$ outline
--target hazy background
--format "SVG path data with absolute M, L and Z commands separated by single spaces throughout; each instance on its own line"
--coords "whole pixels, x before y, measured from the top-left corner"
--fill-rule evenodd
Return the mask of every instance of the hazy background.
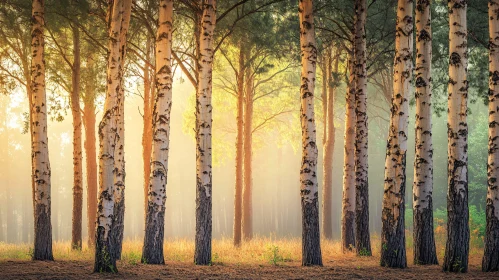
M 279 137 L 279 131 L 271 129 L 260 135 L 253 152 L 253 203 L 255 235 L 283 237 L 301 237 L 301 219 L 299 177 L 301 153 L 300 147 L 299 122 L 290 122 L 295 133 L 290 136 Z M 22 134 L 24 122 L 24 113 L 28 111 L 26 93 L 17 90 L 8 96 L 0 96 L 0 242 L 31 242 L 33 237 L 33 215 L 30 177 L 31 173 L 30 134 Z M 195 139 L 187 131 L 192 130 L 184 120 L 193 110 L 192 97 L 194 90 L 190 83 L 176 79 L 174 84 L 165 224 L 166 238 L 193 238 L 195 225 Z M 60 99 L 68 113 L 62 122 L 49 121 L 49 148 L 52 173 L 52 217 L 53 237 L 55 241 L 71 240 L 72 200 L 72 126 L 69 106 L 64 95 Z M 126 166 L 126 189 L 125 238 L 142 238 L 144 226 L 142 148 L 141 144 L 143 120 L 141 115 L 142 99 L 135 94 L 142 91 L 142 85 L 131 80 L 128 84 L 129 93 L 126 99 L 125 144 Z M 214 139 L 223 138 L 222 148 L 213 150 L 217 161 L 213 171 L 213 238 L 232 237 L 235 166 L 234 157 L 235 133 L 217 127 L 235 127 L 235 116 L 232 110 L 223 106 L 214 107 Z M 381 202 L 383 194 L 383 179 L 386 139 L 389 115 L 388 105 L 371 86 L 369 99 L 371 109 L 369 127 L 369 142 L 370 225 L 372 233 L 379 232 L 381 227 Z M 487 109 L 482 103 L 470 105 L 472 113 L 469 117 L 470 203 L 477 205 L 477 209 L 484 209 L 486 188 L 487 124 Z M 334 164 L 333 210 L 334 238 L 340 238 L 340 228 L 343 164 L 344 84 L 336 92 L 336 133 Z M 435 174 L 434 209 L 446 207 L 447 128 L 445 115 L 439 118 L 435 115 L 433 128 Z M 407 161 L 407 208 L 412 208 L 412 190 L 414 143 L 414 109 L 412 106 L 409 128 L 409 151 Z M 322 128 L 320 106 L 316 106 L 318 111 L 317 124 L 319 151 L 319 194 L 322 194 Z M 84 193 L 83 219 L 86 221 L 86 183 L 84 180 Z M 296 110 L 299 111 L 299 100 L 296 94 Z M 83 235 L 87 236 L 86 222 L 84 222 Z M 409 216 L 406 221 L 410 227 L 413 218 Z M 218 121 L 223 114 L 226 124 Z M 102 117 L 98 113 L 97 124 Z M 320 92 L 320 81 L 316 84 Z

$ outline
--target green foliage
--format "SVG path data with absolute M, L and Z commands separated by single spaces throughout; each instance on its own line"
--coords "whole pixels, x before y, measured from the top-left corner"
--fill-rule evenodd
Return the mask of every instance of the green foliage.
M 275 266 L 279 265 L 279 263 L 284 262 L 284 258 L 281 253 L 280 254 L 279 247 L 276 245 L 270 245 L 267 247 L 267 251 L 266 251 L 264 256 L 267 261 L 271 264 Z

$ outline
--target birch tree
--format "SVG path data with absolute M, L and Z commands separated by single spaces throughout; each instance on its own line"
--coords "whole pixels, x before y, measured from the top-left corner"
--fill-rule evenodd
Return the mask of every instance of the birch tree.
M 211 263 L 212 221 L 212 132 L 212 107 L 211 103 L 212 89 L 212 75 L 214 52 L 213 34 L 216 22 L 216 0 L 203 0 L 201 4 L 202 15 L 199 23 L 198 58 L 197 56 L 198 72 L 196 114 L 196 224 L 195 247 L 194 263 L 198 265 L 207 265 Z
M 488 184 L 488 188 L 486 204 L 486 216 L 487 222 L 484 249 L 484 254 L 482 262 L 482 271 L 499 271 L 499 183 L 497 179 L 499 176 L 499 0 L 492 0 L 488 2 L 489 28 L 489 91 L 488 95 L 489 107 L 489 127 L 488 132 L 489 136 L 488 145 L 488 162 L 487 166 Z
M 366 0 L 355 0 L 354 5 L 355 14 L 354 21 L 354 49 L 355 93 L 356 106 L 355 110 L 356 114 L 355 160 L 356 200 L 355 198 L 356 208 L 356 235 L 356 246 L 358 255 L 371 255 L 371 248 L 369 228 L 369 205 L 368 172 L 368 127 L 367 104 L 367 83 L 366 38 L 365 26 L 367 14 Z
M 341 229 L 342 247 L 343 251 L 352 250 L 355 246 L 355 195 L 355 122 L 356 118 L 355 113 L 355 77 L 353 63 L 354 65 L 354 56 L 353 51 L 348 54 L 348 65 L 349 77 L 346 95 L 345 110 L 345 123 L 344 146 L 343 184 L 342 215 L 342 224 Z
M 414 264 L 438 264 L 436 253 L 435 242 L 433 228 L 433 201 L 432 197 L 433 189 L 433 154 L 432 131 L 431 69 L 432 51 L 431 12 L 430 0 L 417 1 L 416 8 L 416 84 L 415 101 L 416 99 L 415 142 L 414 181 L 413 184 L 413 220 Z
M 467 98 L 468 92 L 467 69 L 467 20 L 466 16 L 467 0 L 448 0 L 449 18 L 449 72 L 448 95 L 448 177 L 447 210 L 448 215 L 447 228 L 447 240 L 443 267 L 443 271 L 458 272 L 468 272 L 469 237 L 468 180 L 468 168 L 467 139 L 468 135 L 467 118 Z
M 32 139 L 31 143 L 32 159 L 32 173 L 34 184 L 33 192 L 34 202 L 34 222 L 35 226 L 33 260 L 53 260 L 52 247 L 51 204 L 51 172 L 49 159 L 47 125 L 47 115 L 45 77 L 44 43 L 45 13 L 44 15 L 45 4 L 45 0 L 32 0 L 31 57 L 31 73 L 30 88 L 32 95 L 30 102 L 30 115 Z
M 300 33 L 301 57 L 301 85 L 300 90 L 301 106 L 300 115 L 302 131 L 302 158 L 300 175 L 301 191 L 302 223 L 302 266 L 317 265 L 322 265 L 322 259 L 320 243 L 319 215 L 318 198 L 317 165 L 318 153 L 316 141 L 316 131 L 314 111 L 314 93 L 317 57 L 317 51 L 315 39 L 313 8 L 313 0 L 299 0 L 299 7 Z
M 121 259 L 122 245 L 124 233 L 125 196 L 125 178 L 126 174 L 125 169 L 125 133 L 124 110 L 125 95 L 123 83 L 123 74 L 121 74 L 118 97 L 117 124 L 116 145 L 114 149 L 114 161 L 115 165 L 114 180 L 114 188 L 113 188 L 115 203 L 113 218 L 114 218 L 113 225 L 116 229 L 111 232 L 113 233 L 112 240 L 113 244 L 112 249 L 116 259 Z M 123 9 L 122 22 L 120 28 L 119 39 L 120 45 L 119 45 L 121 69 L 123 72 L 126 53 L 127 34 L 130 22 L 131 14 L 131 0 L 124 0 Z
M 382 227 L 381 240 L 382 244 L 381 255 L 381 266 L 405 268 L 407 266 L 405 242 L 405 222 L 404 218 L 405 208 L 406 166 L 409 104 L 408 100 L 411 94 L 413 47 L 413 0 L 398 0 L 395 52 L 393 88 L 394 88 L 391 107 L 391 113 L 386 155 L 384 189 L 382 212 Z
M 115 232 L 120 229 L 116 222 L 117 216 L 119 209 L 118 204 L 122 198 L 115 197 L 121 194 L 121 186 L 115 184 L 116 180 L 115 175 L 119 176 L 122 171 L 120 166 L 115 162 L 119 156 L 117 151 L 124 148 L 119 146 L 119 118 L 122 89 L 123 65 L 125 42 L 120 42 L 123 38 L 121 32 L 131 13 L 124 12 L 130 9 L 131 4 L 131 0 L 115 0 L 109 2 L 107 18 L 109 29 L 107 77 L 107 86 L 103 117 L 99 126 L 100 151 L 99 152 L 99 195 L 97 219 L 95 259 L 94 272 L 117 272 L 116 261 L 118 256 L 116 246 L 120 246 L 116 241 L 118 234 Z
M 153 133 L 154 133 L 152 150 L 150 183 L 148 195 L 148 206 L 146 216 L 146 222 L 142 258 L 142 262 L 153 264 L 164 264 L 163 244 L 164 240 L 164 223 L 168 161 L 170 126 L 170 120 L 172 101 L 172 66 L 171 55 L 173 23 L 173 0 L 161 0 L 159 4 L 159 16 L 156 43 L 156 81 L 155 79 L 156 97 L 153 115 Z

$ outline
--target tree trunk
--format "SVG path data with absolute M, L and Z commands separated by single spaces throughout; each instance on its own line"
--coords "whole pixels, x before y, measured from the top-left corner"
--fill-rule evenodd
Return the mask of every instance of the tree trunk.
M 254 99 L 253 76 L 254 74 L 249 66 L 246 69 L 245 92 L 244 125 L 244 142 L 243 146 L 244 152 L 244 182 L 242 194 L 243 197 L 242 202 L 242 229 L 243 239 L 247 241 L 251 240 L 253 236 L 252 201 L 252 147 L 253 125 L 253 103 Z M 250 57 L 250 52 L 248 51 L 247 57 Z
M 236 247 L 241 245 L 242 215 L 242 200 L 243 178 L 243 162 L 244 158 L 243 141 L 244 133 L 243 135 L 244 125 L 243 115 L 244 105 L 244 86 L 245 64 L 243 43 L 241 42 L 239 52 L 239 70 L 237 74 L 237 125 L 236 148 L 236 172 L 235 185 L 234 208 L 233 242 Z
M 73 57 L 72 82 L 71 103 L 71 107 L 73 122 L 73 210 L 72 233 L 72 249 L 81 250 L 82 248 L 82 210 L 83 198 L 82 175 L 82 133 L 81 129 L 82 123 L 80 107 L 80 46 L 79 31 L 77 27 L 73 27 Z
M 413 216 L 414 264 L 438 264 L 436 253 L 433 225 L 433 206 L 432 202 L 433 182 L 433 165 L 432 126 L 431 89 L 431 59 L 432 55 L 431 18 L 430 1 L 418 1 L 416 7 L 416 47 L 417 51 L 416 60 L 416 91 L 415 95 L 416 103 L 415 144 L 414 180 L 413 189 Z
M 153 124 L 154 139 L 151 165 L 150 184 L 148 195 L 148 207 L 146 215 L 146 223 L 142 258 L 142 262 L 153 264 L 164 264 L 163 244 L 164 240 L 164 223 L 168 161 L 170 126 L 170 118 L 172 102 L 172 67 L 171 55 L 173 20 L 173 0 L 161 0 L 159 4 L 159 19 L 156 43 L 156 77 L 155 81 L 156 95 Z
M 123 38 L 120 33 L 130 14 L 125 12 L 129 10 L 131 6 L 131 0 L 116 0 L 109 2 L 108 13 L 109 39 L 108 52 L 107 82 L 106 98 L 103 117 L 99 127 L 100 150 L 99 155 L 99 190 L 98 215 L 96 234 L 96 244 L 94 272 L 117 272 L 116 266 L 116 262 L 118 250 L 119 232 L 114 232 L 120 230 L 119 219 L 120 209 L 118 204 L 124 202 L 123 197 L 116 197 L 121 194 L 120 185 L 115 183 L 120 178 L 115 178 L 115 168 L 118 176 L 122 173 L 121 167 L 115 162 L 119 156 L 118 152 L 124 147 L 119 147 L 119 126 L 120 102 L 122 91 L 123 61 L 121 61 L 124 57 L 122 52 L 125 44 L 120 42 Z
M 302 160 L 300 173 L 302 217 L 302 266 L 318 265 L 322 265 L 322 260 L 320 242 L 319 213 L 318 198 L 317 166 L 318 152 L 316 142 L 316 129 L 314 115 L 314 93 L 316 69 L 317 51 L 315 39 L 313 8 L 312 0 L 301 0 L 299 4 L 300 34 L 301 54 L 301 85 L 300 89 L 301 105 L 302 149 Z
M 467 22 L 466 18 L 467 0 L 449 0 L 448 4 L 449 12 L 449 59 L 448 112 L 448 179 L 447 210 L 448 214 L 447 231 L 448 235 L 443 266 L 443 271 L 458 272 L 467 272 L 468 266 L 469 242 L 469 234 L 468 183 L 468 171 L 467 138 L 468 134 L 467 121 L 467 94 L 468 90 L 467 71 Z
M 349 80 L 346 95 L 345 123 L 344 150 L 343 196 L 342 205 L 342 248 L 344 252 L 348 250 L 351 251 L 355 246 L 355 122 L 356 118 L 355 113 L 355 88 L 354 59 L 353 49 L 352 52 L 348 54 L 348 62 Z
M 125 101 L 124 82 L 122 78 L 119 84 L 118 105 L 117 132 L 116 145 L 114 151 L 114 162 L 115 166 L 114 181 L 114 192 L 115 202 L 113 227 L 116 229 L 112 231 L 113 235 L 111 241 L 115 243 L 112 247 L 116 259 L 121 259 L 122 245 L 124 233 L 125 198 L 125 179 L 126 175 L 125 168 L 125 125 L 124 121 L 125 107 Z M 131 4 L 127 4 L 132 0 L 126 0 L 123 9 L 123 19 L 120 31 L 120 56 L 121 69 L 124 69 L 124 64 L 126 56 L 126 47 L 127 33 L 130 21 L 131 13 Z
M 355 10 L 354 61 L 356 100 L 356 136 L 355 141 L 356 195 L 356 235 L 356 246 L 358 255 L 372 255 L 369 228 L 369 200 L 368 177 L 368 127 L 367 104 L 367 79 L 366 56 L 365 26 L 367 13 L 366 0 L 355 0 L 354 8 Z
M 216 0 L 202 0 L 202 17 L 200 21 L 199 32 L 199 43 L 197 47 L 199 54 L 197 58 L 197 62 L 199 70 L 198 75 L 196 114 L 196 145 L 197 143 L 196 155 L 196 227 L 194 263 L 198 265 L 207 265 L 211 263 L 212 221 L 212 136 L 211 132 L 212 122 L 212 106 L 211 102 L 212 90 L 212 75 L 214 50 L 213 45 L 213 34 L 216 22 Z
M 153 105 L 151 101 L 153 99 L 151 87 L 150 67 L 145 62 L 143 74 L 144 76 L 143 80 L 144 84 L 144 104 L 143 127 L 142 144 L 143 154 L 144 186 L 144 204 L 145 210 L 144 214 L 147 215 L 148 207 L 148 197 L 150 181 L 151 169 L 151 155 L 153 142 L 152 119 L 153 119 L 152 106 Z M 151 38 L 148 36 L 146 40 L 146 59 L 149 63 L 150 60 L 151 44 Z
M 97 170 L 96 147 L 96 136 L 95 131 L 96 123 L 95 100 L 95 94 L 94 79 L 91 74 L 90 79 L 92 80 L 88 82 L 84 99 L 83 120 L 85 131 L 85 139 L 84 144 L 86 159 L 87 198 L 87 217 L 88 243 L 89 247 L 95 244 L 95 235 L 97 215 Z M 87 69 L 94 69 L 94 62 L 93 57 L 91 54 L 87 59 Z
M 327 71 L 328 91 L 326 101 L 327 99 L 327 109 L 326 111 L 327 119 L 325 124 L 326 128 L 325 134 L 326 133 L 323 158 L 323 213 L 322 217 L 323 235 L 326 239 L 332 239 L 333 235 L 332 215 L 332 199 L 333 177 L 332 170 L 333 172 L 333 162 L 335 138 L 334 115 L 334 108 L 336 83 L 333 79 L 332 73 L 338 73 L 339 55 L 339 49 L 337 52 L 333 59 L 332 55 L 328 56 Z M 334 67 L 333 65 L 333 61 L 334 60 Z
M 486 211 L 487 227 L 484 245 L 484 254 L 482 264 L 482 271 L 486 272 L 499 270 L 499 183 L 496 181 L 499 176 L 499 0 L 492 0 L 488 2 L 489 24 L 489 119 L 489 132 L 488 155 L 488 187 Z
M 51 206 L 51 172 L 49 158 L 47 124 L 47 116 L 45 78 L 44 43 L 44 29 L 45 25 L 44 12 L 44 0 L 34 0 L 32 3 L 32 16 L 31 49 L 32 53 L 31 68 L 31 79 L 32 101 L 30 104 L 32 143 L 32 171 L 34 183 L 34 216 L 35 232 L 33 258 L 35 260 L 53 260 L 52 245 Z
M 409 105 L 408 100 L 411 94 L 413 47 L 413 0 L 398 0 L 394 71 L 394 91 L 392 99 L 390 123 L 386 154 L 383 205 L 382 210 L 382 228 L 381 239 L 382 245 L 380 266 L 403 268 L 407 267 L 405 240 L 405 199 L 406 177 L 406 165 Z

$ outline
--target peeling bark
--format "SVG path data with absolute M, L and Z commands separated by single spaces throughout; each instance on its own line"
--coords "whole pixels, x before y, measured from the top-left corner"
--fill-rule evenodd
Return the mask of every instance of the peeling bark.
M 31 126 L 32 139 L 31 143 L 32 159 L 32 174 L 34 182 L 34 220 L 35 228 L 34 243 L 33 260 L 53 260 L 52 247 L 51 205 L 51 172 L 49 158 L 48 144 L 47 121 L 46 91 L 45 84 L 44 38 L 44 29 L 45 25 L 44 10 L 44 0 L 32 0 L 32 13 L 31 50 L 32 54 L 31 65 L 31 74 L 30 87 L 32 94 L 32 99 L 30 103 Z
M 317 53 L 315 38 L 313 7 L 313 0 L 299 0 L 300 33 L 301 57 L 301 85 L 300 90 L 301 106 L 300 115 L 302 131 L 302 158 L 300 174 L 301 192 L 302 220 L 302 266 L 318 265 L 322 265 L 322 259 L 320 243 L 319 213 L 318 198 L 317 165 L 318 153 L 316 141 L 316 131 L 314 111 L 314 92 L 316 71 Z
M 355 0 L 355 17 L 354 48 L 355 94 L 356 106 L 355 110 L 356 116 L 355 160 L 356 200 L 355 198 L 356 208 L 356 241 L 357 255 L 372 255 L 371 248 L 369 225 L 369 198 L 368 175 L 368 127 L 367 104 L 367 83 L 366 48 L 365 27 L 367 12 L 366 0 Z
M 468 272 L 469 238 L 468 179 L 468 170 L 467 139 L 468 135 L 467 118 L 467 98 L 468 92 L 467 69 L 467 22 L 466 18 L 467 0 L 448 0 L 449 14 L 449 73 L 448 96 L 448 180 L 447 207 L 448 216 L 447 229 L 447 240 L 443 267 L 443 271 L 458 272 Z
M 79 31 L 77 27 L 73 27 L 73 49 L 72 82 L 71 103 L 71 107 L 73 123 L 73 200 L 72 235 L 72 249 L 81 250 L 82 248 L 82 206 L 83 202 L 82 169 L 82 122 L 80 106 L 80 44 Z
M 121 259 L 122 246 L 124 233 L 125 198 L 125 179 L 126 175 L 125 168 L 125 128 L 124 117 L 125 109 L 124 104 L 125 100 L 124 83 L 122 77 L 119 84 L 117 119 L 117 132 L 116 145 L 114 151 L 114 190 L 113 188 L 115 201 L 113 227 L 116 228 L 112 231 L 113 253 L 116 259 Z M 130 22 L 131 12 L 131 0 L 125 0 L 123 8 L 123 18 L 120 29 L 119 46 L 121 69 L 124 69 L 124 64 L 126 56 L 126 50 L 127 34 Z
M 412 62 L 413 58 L 413 0 L 398 0 L 395 50 L 393 86 L 394 90 L 392 99 L 390 123 L 386 154 L 384 188 L 382 215 L 381 252 L 381 266 L 403 268 L 407 267 L 405 240 L 405 221 L 404 216 L 405 210 L 406 166 L 409 102 L 412 89 L 411 85 L 413 68 Z
M 156 42 L 156 77 L 155 81 L 156 95 L 156 100 L 154 105 L 153 126 L 154 139 L 152 149 L 151 164 L 150 185 L 148 195 L 148 207 L 146 215 L 146 222 L 142 258 L 142 262 L 153 264 L 164 264 L 163 244 L 164 240 L 164 219 L 166 196 L 166 190 L 168 166 L 169 139 L 170 133 L 170 123 L 172 100 L 172 64 L 171 55 L 173 23 L 173 0 L 161 0 L 159 3 L 159 15 L 158 28 Z
M 236 148 L 236 163 L 234 209 L 233 242 L 235 246 L 241 246 L 242 214 L 242 200 L 243 178 L 243 162 L 244 152 L 243 147 L 244 113 L 244 90 L 245 58 L 243 46 L 243 43 L 240 43 L 239 50 L 239 69 L 237 75 L 237 125 Z
M 431 13 L 430 0 L 418 0 L 416 6 L 416 47 L 417 51 L 416 60 L 416 91 L 415 95 L 416 105 L 415 136 L 415 152 L 413 194 L 413 216 L 414 264 L 426 265 L 427 264 L 438 264 L 436 253 L 435 242 L 433 228 L 433 206 L 432 202 L 433 182 L 433 151 L 432 140 L 431 73 L 432 48 Z
M 489 26 L 489 95 L 489 130 L 487 175 L 488 177 L 488 189 L 486 203 L 486 216 L 487 222 L 484 249 L 484 254 L 482 262 L 482 271 L 486 272 L 491 271 L 499 271 L 499 184 L 497 180 L 499 176 L 499 0 L 490 0 L 488 4 Z
M 342 246 L 343 252 L 348 250 L 351 251 L 355 246 L 355 201 L 356 197 L 355 180 L 355 124 L 356 120 L 355 109 L 355 88 L 354 59 L 353 49 L 352 52 L 348 54 L 348 61 L 349 81 L 346 94 L 345 111 L 345 123 L 344 146 L 343 188 L 342 211 Z
M 124 172 L 121 168 L 125 166 L 116 162 L 122 155 L 123 144 L 119 134 L 122 130 L 123 123 L 120 119 L 120 111 L 122 111 L 122 89 L 123 65 L 125 42 L 121 42 L 123 38 L 122 33 L 124 23 L 129 21 L 130 13 L 125 12 L 131 9 L 131 0 L 110 0 L 107 17 L 109 29 L 107 79 L 106 100 L 105 100 L 103 117 L 99 125 L 100 150 L 99 155 L 99 190 L 98 213 L 96 235 L 96 243 L 94 272 L 117 272 L 116 261 L 121 250 L 120 240 L 121 218 L 124 200 L 122 195 L 123 185 L 119 184 Z
M 199 38 L 197 47 L 198 53 L 197 59 L 198 75 L 196 111 L 196 221 L 195 249 L 194 262 L 197 265 L 208 265 L 211 263 L 212 221 L 212 126 L 212 106 L 211 102 L 212 92 L 212 76 L 214 49 L 213 35 L 216 22 L 216 0 L 202 0 L 202 16 L 199 22 Z

